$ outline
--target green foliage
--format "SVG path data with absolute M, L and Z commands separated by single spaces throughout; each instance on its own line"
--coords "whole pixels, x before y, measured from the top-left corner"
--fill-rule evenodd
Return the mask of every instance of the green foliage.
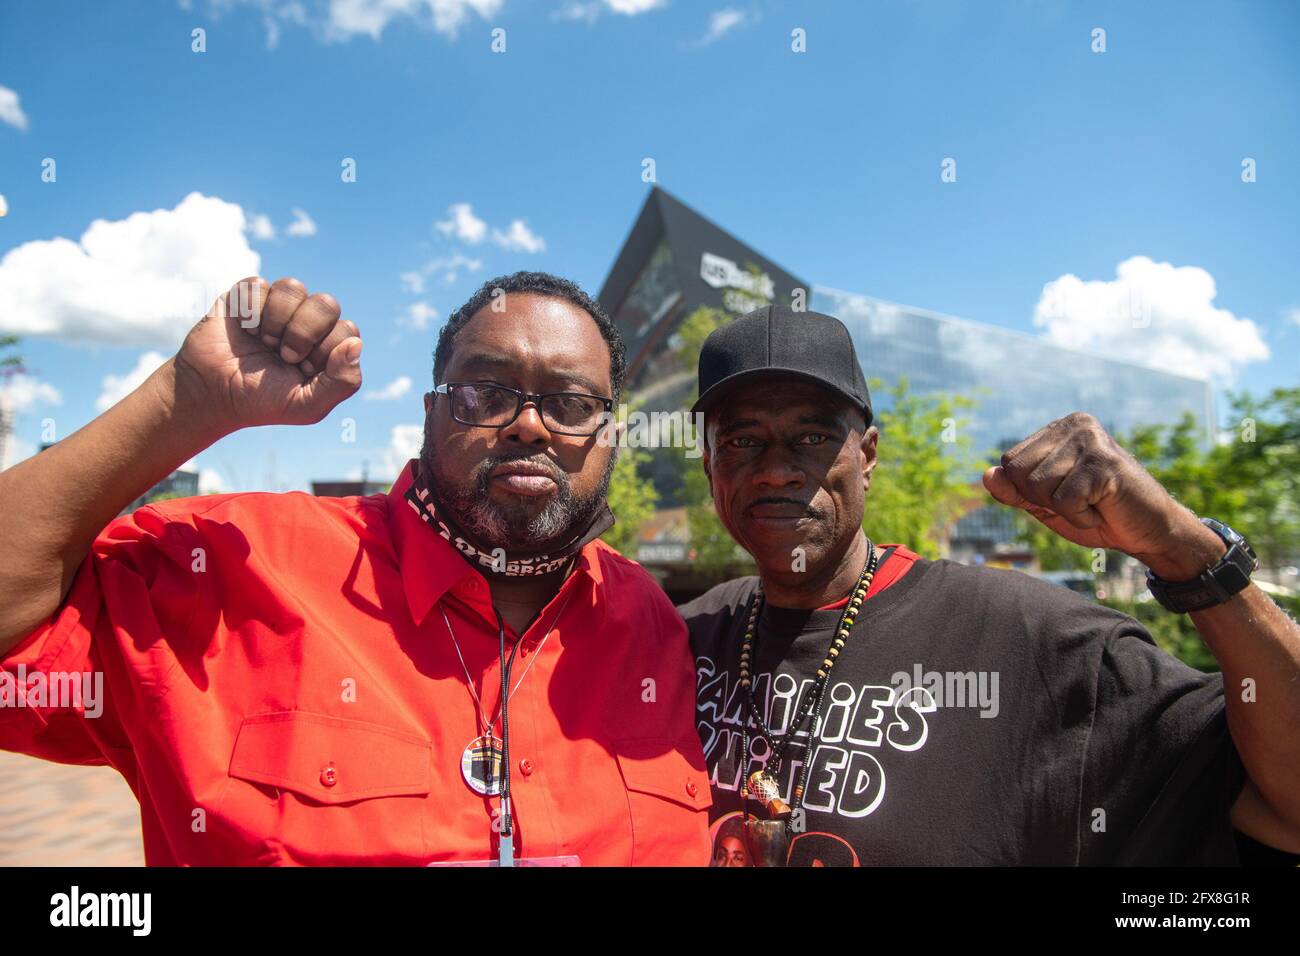
M 2 354 L 7 351 L 16 348 L 20 340 L 16 335 L 0 335 L 0 369 L 9 369 L 20 370 L 22 365 L 22 358 L 16 351 L 9 354 Z
M 1206 449 L 1196 419 L 1188 413 L 1175 425 L 1142 426 L 1116 438 L 1174 498 L 1200 516 L 1215 517 L 1244 533 L 1258 553 L 1262 566 L 1275 569 L 1295 560 L 1300 551 L 1300 388 L 1276 389 L 1262 399 L 1228 393 L 1233 427 L 1223 440 Z M 1087 569 L 1091 563 L 1091 551 L 1066 542 L 1024 512 L 1016 512 L 1025 541 L 1037 552 L 1044 570 Z
M 653 516 L 658 499 L 658 494 L 651 481 L 639 473 L 639 466 L 649 458 L 648 453 L 637 448 L 626 446 L 617 449 L 617 457 L 607 493 L 607 503 L 617 522 L 601 537 L 605 542 L 619 552 L 635 559 L 639 527 L 644 521 Z M 629 413 L 639 408 L 639 402 L 629 405 Z
M 683 369 L 695 375 L 704 342 L 712 332 L 733 320 L 735 316 L 723 310 L 700 305 L 684 319 L 674 336 L 679 344 L 677 355 Z M 698 388 L 691 395 L 691 403 L 698 397 Z
M 1018 536 L 1038 557 L 1042 571 L 1091 571 L 1094 556 L 1092 551 L 1063 538 L 1020 509 L 1011 509 Z M 1108 553 L 1107 563 L 1112 559 Z
M 1232 488 L 1231 507 L 1222 507 L 1222 513 L 1205 512 L 1234 526 L 1249 538 L 1264 567 L 1276 569 L 1295 561 L 1300 552 L 1300 387 L 1275 389 L 1260 400 L 1247 395 L 1228 394 L 1233 424 L 1227 443 L 1216 445 L 1211 454 L 1212 480 L 1217 488 Z
M 971 396 L 938 394 L 920 395 L 911 393 L 907 379 L 902 377 L 893 388 L 885 387 L 879 378 L 868 381 L 872 394 L 892 398 L 888 411 L 877 412 L 876 423 L 880 430 L 876 465 L 866 503 L 864 526 L 874 542 L 900 543 L 928 558 L 939 558 L 941 534 L 979 493 L 971 488 L 966 476 L 980 464 L 965 430 L 969 419 L 961 414 L 975 407 L 977 401 Z
M 616 518 L 616 524 L 601 537 L 605 542 L 623 554 L 635 558 L 638 527 L 654 514 L 658 495 L 651 481 L 638 475 L 638 465 L 648 458 L 647 452 L 626 446 L 619 449 L 619 456 L 613 471 L 607 497 L 609 506 Z
M 1261 565 L 1276 569 L 1300 554 L 1300 388 L 1275 389 L 1262 399 L 1229 393 L 1232 427 L 1209 450 L 1203 448 L 1194 419 L 1188 414 L 1176 425 L 1139 428 L 1123 443 L 1174 497 L 1198 515 L 1218 518 L 1245 534 L 1260 557 Z

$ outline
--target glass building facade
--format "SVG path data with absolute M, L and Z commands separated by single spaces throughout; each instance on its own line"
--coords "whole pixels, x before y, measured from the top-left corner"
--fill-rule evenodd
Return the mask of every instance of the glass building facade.
M 1212 392 L 1207 382 L 1055 345 L 1025 334 L 887 302 L 867 296 L 814 286 L 810 308 L 838 317 L 849 329 L 866 376 L 880 378 L 889 387 L 905 376 L 911 392 L 963 394 L 976 400 L 976 407 L 966 412 L 974 452 L 999 454 L 1051 421 L 1075 411 L 1091 413 L 1113 434 L 1127 433 L 1139 425 L 1173 425 L 1187 412 L 1196 419 L 1208 448 L 1214 416 Z M 878 409 L 888 408 L 887 396 L 872 397 Z

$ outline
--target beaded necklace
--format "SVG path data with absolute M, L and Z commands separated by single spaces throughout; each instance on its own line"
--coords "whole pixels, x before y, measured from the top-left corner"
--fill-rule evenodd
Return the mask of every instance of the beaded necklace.
M 756 625 L 764 600 L 761 580 L 753 599 L 743 638 L 739 666 L 739 682 L 751 716 L 770 747 L 770 756 L 764 768 L 751 774 L 742 788 L 742 819 L 748 819 L 748 800 L 752 797 L 775 819 L 784 819 L 786 834 L 791 834 L 794 824 L 793 810 L 800 806 L 808 783 L 812 761 L 812 736 L 818 727 L 829 675 L 845 645 L 878 566 L 878 559 L 872 542 L 868 539 L 868 558 L 841 616 L 823 662 L 816 672 L 816 680 L 808 691 L 783 737 L 778 739 L 767 725 L 754 698 L 750 668 L 754 654 L 754 640 Z M 804 759 L 800 781 L 793 791 L 793 808 L 780 799 L 778 779 L 783 753 L 816 708 Z M 750 740 L 748 720 L 742 723 L 742 759 L 746 765 L 750 758 Z

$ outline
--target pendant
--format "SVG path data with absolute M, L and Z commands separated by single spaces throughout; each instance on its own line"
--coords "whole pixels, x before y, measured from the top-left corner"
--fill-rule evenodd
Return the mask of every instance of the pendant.
M 776 819 L 761 820 L 750 816 L 746 818 L 745 832 L 747 849 L 754 867 L 783 867 L 787 865 L 791 841 L 784 821 Z
M 494 796 L 501 794 L 502 784 L 503 756 L 504 744 L 489 731 L 488 735 L 480 736 L 471 741 L 462 754 L 461 770 L 465 781 L 470 788 L 481 795 Z
M 754 771 L 747 780 L 747 793 L 774 818 L 782 818 L 790 814 L 790 807 L 780 799 L 780 788 L 775 776 L 765 771 Z

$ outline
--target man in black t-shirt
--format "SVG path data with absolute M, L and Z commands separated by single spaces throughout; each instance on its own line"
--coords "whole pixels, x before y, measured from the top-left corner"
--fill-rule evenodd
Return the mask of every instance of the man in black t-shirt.
M 697 719 L 713 787 L 716 865 L 1043 864 L 1232 864 L 1238 861 L 1233 828 L 1269 846 L 1300 853 L 1300 628 L 1249 580 L 1254 555 L 1235 533 L 1182 507 L 1087 414 L 1059 418 L 1007 452 L 983 479 L 995 500 L 1023 509 L 1062 537 L 1088 548 L 1121 550 L 1148 565 L 1151 591 L 1170 610 L 1187 611 L 1222 667 L 1222 675 L 1200 673 L 1159 650 L 1137 620 L 1019 572 L 926 560 L 900 546 L 875 547 L 861 528 L 879 440 L 862 371 L 845 327 L 830 317 L 769 306 L 712 333 L 701 354 L 699 411 L 705 413 L 705 465 L 717 512 L 733 538 L 755 558 L 761 576 L 727 582 L 683 607 L 697 662 Z

